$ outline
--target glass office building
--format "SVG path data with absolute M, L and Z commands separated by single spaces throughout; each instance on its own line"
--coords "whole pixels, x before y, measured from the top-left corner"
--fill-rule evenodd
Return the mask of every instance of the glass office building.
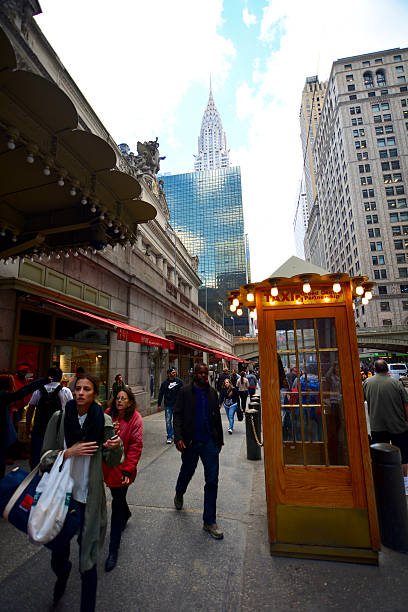
M 164 175 L 159 177 L 163 182 L 167 201 L 171 216 L 170 222 L 190 253 L 199 257 L 199 266 L 198 273 L 204 283 L 199 293 L 199 304 L 208 312 L 211 317 L 223 324 L 228 331 L 243 335 L 248 332 L 247 312 L 240 318 L 235 316 L 233 321 L 225 298 L 229 290 L 238 288 L 246 282 L 248 270 L 248 256 L 244 231 L 240 167 L 232 167 L 174 175 Z

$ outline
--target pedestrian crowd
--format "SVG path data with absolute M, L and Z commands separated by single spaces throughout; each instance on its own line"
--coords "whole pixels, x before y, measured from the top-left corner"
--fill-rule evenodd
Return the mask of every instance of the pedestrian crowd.
M 46 545 L 51 549 L 51 567 L 56 577 L 53 593 L 53 606 L 57 605 L 65 592 L 72 566 L 70 559 L 70 537 L 65 535 L 65 526 L 70 514 L 76 514 L 78 519 L 79 568 L 81 579 L 81 612 L 92 612 L 96 607 L 98 549 L 102 546 L 107 528 L 105 485 L 109 488 L 112 500 L 108 557 L 105 562 L 105 572 L 113 571 L 117 563 L 121 540 L 131 514 L 126 498 L 129 486 L 134 482 L 143 446 L 143 420 L 137 408 L 134 392 L 125 383 L 121 374 L 116 375 L 108 405 L 105 412 L 98 400 L 99 384 L 97 378 L 79 365 L 71 376 L 64 375 L 58 364 L 54 363 L 48 370 L 46 377 L 30 382 L 29 364 L 20 364 L 14 376 L 5 371 L 0 374 L 0 484 L 5 474 L 6 464 L 22 458 L 28 459 L 33 472 L 27 476 L 27 482 L 38 469 L 44 486 L 38 486 L 39 493 L 31 498 L 33 511 L 48 482 L 54 483 L 53 466 L 68 466 L 72 482 L 64 525 L 59 536 Z M 203 529 L 216 539 L 223 539 L 223 533 L 216 523 L 216 509 L 219 469 L 219 454 L 224 443 L 220 409 L 223 405 L 228 419 L 228 433 L 232 436 L 235 415 L 242 421 L 248 397 L 255 393 L 259 378 L 258 374 L 225 370 L 211 379 L 215 386 L 209 384 L 208 365 L 200 363 L 194 367 L 192 382 L 184 386 L 174 367 L 168 370 L 166 380 L 161 384 L 158 399 L 158 409 L 164 404 L 166 427 L 166 443 L 175 445 L 181 456 L 181 465 L 175 488 L 174 504 L 177 510 L 182 509 L 187 488 L 200 458 L 203 464 L 205 481 L 204 495 Z M 28 516 L 25 527 L 31 535 L 34 529 Z

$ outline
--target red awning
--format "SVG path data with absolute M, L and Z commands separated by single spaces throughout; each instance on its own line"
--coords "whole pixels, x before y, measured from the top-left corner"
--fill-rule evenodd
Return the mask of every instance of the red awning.
M 117 331 L 117 338 L 120 340 L 164 348 L 169 349 L 174 349 L 174 342 L 158 335 L 145 331 L 125 323 L 115 320 L 103 317 L 84 311 L 79 310 L 59 303 L 52 300 L 46 300 L 46 301 L 72 312 L 78 313 L 88 318 L 99 321 L 110 326 L 115 331 Z
M 230 354 L 214 349 L 209 348 L 205 346 L 176 337 L 175 341 L 183 345 L 212 354 L 217 358 L 221 359 L 234 360 L 240 362 L 244 361 L 242 359 Z

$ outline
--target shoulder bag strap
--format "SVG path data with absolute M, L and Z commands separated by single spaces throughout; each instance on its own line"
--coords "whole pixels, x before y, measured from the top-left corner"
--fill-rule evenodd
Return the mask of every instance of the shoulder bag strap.
M 7 504 L 3 512 L 3 518 L 7 521 L 10 512 L 18 499 L 33 479 L 39 470 L 40 466 L 40 462 L 26 477 L 20 484 L 17 488 Z M 53 451 L 49 450 L 50 451 L 45 452 L 41 459 Z

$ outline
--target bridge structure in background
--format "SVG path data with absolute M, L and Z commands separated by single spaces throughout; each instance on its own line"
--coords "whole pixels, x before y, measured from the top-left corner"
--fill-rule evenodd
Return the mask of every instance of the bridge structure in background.
M 357 340 L 360 353 L 364 351 L 375 351 L 393 353 L 408 353 L 408 325 L 385 327 L 357 328 Z M 259 357 L 258 338 L 234 337 L 234 354 L 243 359 L 249 361 L 258 361 Z

